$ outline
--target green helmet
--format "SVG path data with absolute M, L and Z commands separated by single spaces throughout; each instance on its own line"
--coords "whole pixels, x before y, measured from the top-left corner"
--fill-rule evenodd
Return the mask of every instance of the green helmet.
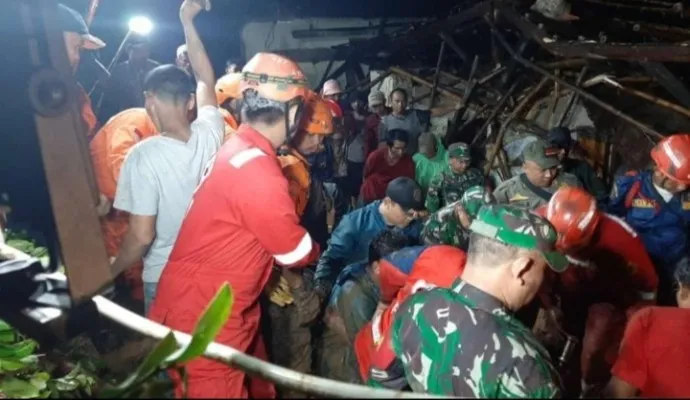
M 568 263 L 566 257 L 554 250 L 558 235 L 553 226 L 544 218 L 525 210 L 509 205 L 484 205 L 479 211 L 477 216 L 473 221 L 470 227 L 470 232 L 487 237 L 508 245 L 541 252 L 552 269 L 557 272 L 562 272 L 567 269 Z

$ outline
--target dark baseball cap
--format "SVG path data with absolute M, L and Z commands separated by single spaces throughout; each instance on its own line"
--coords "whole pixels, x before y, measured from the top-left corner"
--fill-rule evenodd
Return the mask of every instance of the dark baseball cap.
M 386 196 L 399 205 L 406 211 L 411 210 L 424 210 L 424 205 L 421 187 L 412 179 L 407 177 L 398 177 L 389 183 L 386 190 Z
M 538 139 L 527 145 L 523 151 L 523 159 L 526 161 L 534 161 L 539 167 L 544 169 L 557 167 L 561 164 L 558 158 L 558 156 L 560 149 L 550 145 L 546 140 Z
M 572 143 L 571 132 L 569 128 L 565 127 L 554 127 L 548 131 L 547 136 L 547 141 L 553 146 L 565 149 L 569 149 Z
M 83 48 L 89 50 L 96 50 L 104 47 L 107 45 L 101 39 L 89 33 L 88 27 L 82 15 L 76 11 L 62 4 L 58 4 L 57 19 L 59 29 L 64 32 L 74 32 L 80 35 L 83 40 Z

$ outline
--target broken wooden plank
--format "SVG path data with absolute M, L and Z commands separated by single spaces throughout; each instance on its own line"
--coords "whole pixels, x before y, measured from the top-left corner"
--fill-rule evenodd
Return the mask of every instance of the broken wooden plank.
M 430 95 L 431 96 L 430 103 L 430 108 L 433 108 L 434 104 L 440 76 L 440 70 L 444 55 L 446 43 L 445 41 L 441 41 L 441 44 L 437 61 L 437 65 L 436 65 L 433 83 Z
M 399 67 L 390 67 L 391 72 L 406 78 L 410 79 L 415 82 L 433 88 L 433 83 L 417 75 L 403 69 Z M 443 94 L 452 98 L 458 101 L 462 99 L 462 95 L 450 90 L 439 84 L 438 87 L 438 91 Z
M 469 57 L 466 52 L 463 51 L 455 41 L 452 37 L 444 32 L 440 32 L 439 35 L 443 42 L 448 44 L 449 47 L 462 59 L 463 63 L 467 61 Z
M 575 91 L 570 96 L 566 105 L 564 109 L 555 126 L 559 127 L 563 125 L 567 118 L 570 111 L 576 102 L 579 96 Z M 577 78 L 576 82 L 576 86 L 581 86 L 582 82 L 587 71 L 587 65 L 584 65 Z
M 579 88 L 556 76 L 531 62 L 525 59 L 514 51 L 503 36 L 492 22 L 487 17 L 486 21 L 491 28 L 493 34 L 501 44 L 514 58 L 527 67 L 543 75 L 548 77 L 552 80 L 558 81 L 564 86 L 577 93 L 582 97 L 597 105 L 620 118 L 639 128 L 651 142 L 654 142 L 650 135 L 659 140 L 663 139 L 665 136 L 652 128 L 638 121 L 607 103 L 599 99 L 587 92 Z
M 484 124 L 480 129 L 472 140 L 471 145 L 475 145 L 480 137 L 484 136 L 484 132 L 486 131 L 488 127 L 498 114 L 503 108 L 508 99 L 516 88 L 518 84 L 521 80 L 521 78 L 517 78 L 513 83 L 506 93 L 503 95 L 498 104 L 492 111 L 488 118 L 486 120 Z

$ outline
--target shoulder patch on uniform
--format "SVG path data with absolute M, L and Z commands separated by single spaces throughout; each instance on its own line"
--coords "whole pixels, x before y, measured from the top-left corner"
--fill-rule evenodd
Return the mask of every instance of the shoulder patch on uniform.
M 617 216 L 611 214 L 605 213 L 605 216 L 609 218 L 618 224 L 634 237 L 638 236 L 636 231 L 626 222 L 622 219 Z
M 247 163 L 252 160 L 258 157 L 265 156 L 267 155 L 260 149 L 256 147 L 254 147 L 241 151 L 232 157 L 229 161 L 232 166 L 236 168 L 240 168 Z
M 512 197 L 508 199 L 510 203 L 514 202 L 523 201 L 529 200 L 529 197 L 520 194 L 516 194 Z

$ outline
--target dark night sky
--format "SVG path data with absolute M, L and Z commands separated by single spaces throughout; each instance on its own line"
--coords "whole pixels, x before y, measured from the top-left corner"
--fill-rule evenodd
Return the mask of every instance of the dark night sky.
M 333 1 L 299 0 L 214 0 L 212 13 L 199 16 L 197 24 L 214 65 L 219 74 L 227 58 L 240 56 L 240 31 L 245 23 L 257 20 L 268 21 L 298 17 L 360 17 L 364 18 L 429 16 L 445 12 L 453 1 L 449 0 L 414 1 L 408 0 L 398 0 L 394 3 L 401 5 L 395 9 L 390 7 L 391 2 L 384 0 L 359 0 Z M 119 43 L 126 33 L 128 20 L 132 15 L 143 14 L 148 16 L 155 22 L 155 29 L 151 36 L 152 46 L 152 58 L 163 63 L 173 62 L 176 47 L 183 43 L 183 36 L 178 17 L 180 0 L 102 0 L 91 28 L 92 33 L 102 38 L 109 45 L 99 53 L 101 61 L 107 65 L 116 50 Z M 88 0 L 63 0 L 64 3 L 85 14 L 88 5 Z

